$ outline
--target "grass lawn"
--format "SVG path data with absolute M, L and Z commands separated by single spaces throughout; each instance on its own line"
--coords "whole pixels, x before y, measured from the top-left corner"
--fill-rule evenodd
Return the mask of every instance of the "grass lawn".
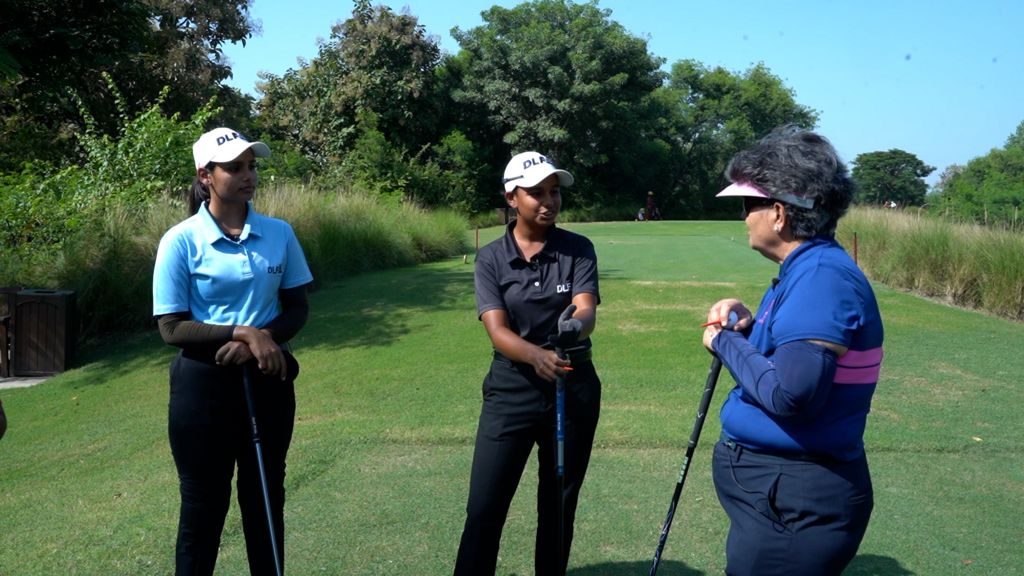
M 321 288 L 311 296 L 312 319 L 294 344 L 303 370 L 297 385 L 298 416 L 289 459 L 286 550 L 289 574 L 373 575 L 450 575 L 462 525 L 482 379 L 489 363 L 489 341 L 475 314 L 471 256 L 444 262 L 357 276 Z M 952 308 L 876 285 L 886 327 L 886 356 L 866 438 L 875 485 L 876 507 L 865 541 L 847 575 L 1005 575 L 1019 573 L 1024 563 L 1024 469 L 1022 465 L 1024 332 L 1020 324 Z M 598 250 L 602 294 L 594 358 L 604 384 L 603 407 L 590 472 L 582 494 L 570 571 L 573 576 L 646 574 L 673 488 L 709 364 L 698 326 L 712 301 L 731 294 L 754 304 L 777 268 L 749 249 L 740 222 L 628 222 L 565 225 L 592 238 Z M 89 347 L 76 362 L 79 367 L 32 388 L 1 392 L 11 427 L 0 445 L 0 575 L 171 575 L 178 500 L 176 475 L 166 436 L 167 366 L 175 351 L 163 345 L 154 330 Z M 726 523 L 710 481 L 710 448 L 718 434 L 717 409 L 732 381 L 724 371 L 658 573 L 670 576 L 722 574 Z M 532 574 L 535 471 L 530 463 L 505 528 L 498 575 Z M 217 574 L 246 574 L 245 551 L 237 509 L 233 505 L 225 529 Z M 501 234 L 499 227 L 480 231 L 481 245 Z

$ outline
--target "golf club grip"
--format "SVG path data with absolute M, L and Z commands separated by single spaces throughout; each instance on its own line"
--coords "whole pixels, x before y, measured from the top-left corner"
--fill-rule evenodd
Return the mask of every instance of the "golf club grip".
M 648 576 L 655 576 L 660 563 L 661 556 L 665 546 L 678 503 L 689 468 L 690 463 L 699 439 L 702 429 L 722 367 L 721 359 L 715 354 L 709 368 L 705 386 L 698 409 L 694 425 L 690 437 L 669 508 L 659 536 L 659 540 Z

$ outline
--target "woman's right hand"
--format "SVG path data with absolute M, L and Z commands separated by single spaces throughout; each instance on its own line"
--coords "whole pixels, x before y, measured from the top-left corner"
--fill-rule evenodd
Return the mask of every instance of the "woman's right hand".
M 744 331 L 753 323 L 753 316 L 750 310 L 746 308 L 739 299 L 721 299 L 710 307 L 707 317 L 707 322 L 719 326 L 723 329 L 737 331 Z M 733 323 L 729 323 L 730 315 L 735 313 L 737 320 Z
M 752 324 L 753 318 L 751 312 L 737 299 L 724 299 L 715 303 L 709 310 L 702 341 L 708 351 L 714 353 L 713 341 L 723 330 L 742 331 Z
M 554 382 L 559 377 L 564 377 L 566 373 L 565 367 L 570 366 L 570 360 L 559 358 L 554 351 L 535 346 L 535 349 L 531 355 L 530 362 L 538 376 L 550 382 Z

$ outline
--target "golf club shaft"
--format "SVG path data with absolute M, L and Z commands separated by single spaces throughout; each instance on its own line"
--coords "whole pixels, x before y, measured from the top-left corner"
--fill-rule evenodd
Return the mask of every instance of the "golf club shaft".
M 556 469 L 556 488 L 558 492 L 558 513 L 557 517 L 558 551 L 558 569 L 556 573 L 561 573 L 564 560 L 564 479 L 565 476 L 564 461 L 565 426 L 565 376 L 559 376 L 556 380 L 556 444 L 557 448 Z M 560 348 L 556 348 L 556 355 L 560 358 L 565 358 L 564 351 Z
M 264 463 L 262 454 L 261 443 L 257 424 L 255 406 L 251 383 L 250 372 L 253 366 L 248 362 L 242 367 L 243 379 L 243 385 L 251 426 L 262 492 L 268 527 L 273 559 L 277 576 L 283 576 L 283 568 L 281 564 L 279 551 L 274 524 Z
M 666 518 L 663 524 L 649 576 L 655 576 L 660 563 L 661 556 L 664 549 L 682 490 L 689 468 L 690 463 L 699 439 L 706 415 L 709 409 L 712 398 L 722 366 L 721 361 L 718 356 L 714 355 L 708 371 L 708 375 L 686 451 Z

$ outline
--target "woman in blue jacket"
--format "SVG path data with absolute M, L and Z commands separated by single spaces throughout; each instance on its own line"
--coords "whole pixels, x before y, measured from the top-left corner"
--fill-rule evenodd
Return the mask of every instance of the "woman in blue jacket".
M 883 355 L 883 325 L 872 286 L 834 237 L 837 222 L 849 206 L 855 187 L 830 142 L 815 133 L 785 126 L 733 157 L 725 173 L 731 183 L 718 197 L 740 196 L 751 247 L 781 267 L 753 314 L 738 299 L 724 299 L 710 307 L 704 345 L 719 356 L 737 383 L 721 409 L 722 438 L 715 448 L 713 469 L 716 492 L 731 522 L 726 548 L 728 575 L 788 576 L 839 575 L 853 558 L 866 531 L 873 505 L 872 486 L 862 438 Z M 741 319 L 733 326 L 725 326 L 731 311 Z

